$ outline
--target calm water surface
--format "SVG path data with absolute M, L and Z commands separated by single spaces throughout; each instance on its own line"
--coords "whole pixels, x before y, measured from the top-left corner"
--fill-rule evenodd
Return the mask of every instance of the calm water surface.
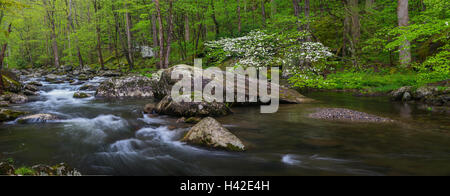
M 63 120 L 45 124 L 20 125 L 10 122 L 0 126 L 0 158 L 12 157 L 19 165 L 50 164 L 65 162 L 78 169 L 84 174 L 101 175 L 340 175 L 450 175 L 450 115 L 420 109 L 416 106 L 390 102 L 385 98 L 373 98 L 355 97 L 340 93 L 309 93 L 308 96 L 321 101 L 320 103 L 296 105 L 282 105 L 277 114 L 259 114 L 260 107 L 241 107 L 232 109 L 235 114 L 217 119 L 248 145 L 248 151 L 243 153 L 224 152 L 190 146 L 178 141 L 189 128 L 183 127 L 170 131 L 167 126 L 175 125 L 176 118 L 164 116 L 150 118 L 142 114 L 143 105 L 154 100 L 131 100 L 111 101 L 91 98 L 83 99 L 72 99 L 73 94 L 81 86 L 72 86 L 68 84 L 49 84 L 44 82 L 39 97 L 34 97 L 32 102 L 12 108 L 39 113 L 49 113 L 59 115 Z M 311 119 L 306 116 L 318 107 L 343 107 L 394 119 L 397 123 L 388 124 L 331 122 Z M 97 85 L 103 78 L 96 78 L 88 82 Z

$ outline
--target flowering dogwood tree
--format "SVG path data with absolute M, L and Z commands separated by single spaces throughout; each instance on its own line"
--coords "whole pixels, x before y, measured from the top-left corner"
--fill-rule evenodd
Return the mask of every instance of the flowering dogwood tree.
M 234 58 L 238 59 L 236 66 L 249 67 L 283 66 L 286 71 L 302 70 L 305 65 L 310 65 L 323 60 L 333 55 L 321 42 L 305 42 L 307 34 L 303 32 L 287 33 L 282 33 L 268 34 L 263 31 L 252 31 L 246 36 L 235 38 L 226 38 L 216 41 L 206 43 L 208 53 L 207 57 L 218 63 L 229 58 Z

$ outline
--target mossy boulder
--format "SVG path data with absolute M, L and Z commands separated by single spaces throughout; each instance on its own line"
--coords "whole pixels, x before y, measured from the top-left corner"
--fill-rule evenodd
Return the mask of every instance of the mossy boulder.
M 16 120 L 19 117 L 27 114 L 27 112 L 11 110 L 7 109 L 0 109 L 0 122 L 4 122 Z
M 195 145 L 198 145 L 213 148 L 222 149 L 230 151 L 245 151 L 245 146 L 240 139 L 225 128 L 216 120 L 210 117 L 207 117 L 194 126 L 190 130 L 181 141 L 184 142 Z
M 74 93 L 74 94 L 73 98 L 77 98 L 80 99 L 87 98 L 91 97 L 91 95 L 86 93 L 81 92 L 78 92 Z
M 14 80 L 13 78 L 6 75 L 2 75 L 4 87 L 4 90 L 9 92 L 18 93 L 22 91 L 23 87 L 23 86 L 18 80 Z

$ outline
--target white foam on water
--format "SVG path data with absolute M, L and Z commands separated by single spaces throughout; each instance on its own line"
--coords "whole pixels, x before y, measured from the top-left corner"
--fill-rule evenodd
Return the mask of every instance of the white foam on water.
M 296 160 L 299 158 L 295 155 L 292 155 L 288 154 L 283 156 L 281 161 L 286 164 L 289 165 L 299 165 L 303 162 L 299 160 Z
M 145 114 L 144 113 L 143 118 L 139 118 L 138 120 L 140 120 L 148 124 L 160 124 L 166 122 L 165 120 L 158 117 L 149 117 L 149 116 Z
M 112 115 L 101 115 L 93 119 L 83 118 L 77 118 L 65 120 L 61 120 L 57 122 L 67 123 L 64 128 L 69 131 L 68 134 L 79 135 L 85 142 L 90 143 L 101 143 L 109 135 L 119 132 L 128 131 L 128 122 L 123 118 Z

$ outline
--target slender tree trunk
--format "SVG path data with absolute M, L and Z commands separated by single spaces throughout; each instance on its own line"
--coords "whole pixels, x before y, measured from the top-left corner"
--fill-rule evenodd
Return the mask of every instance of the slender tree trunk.
M 212 0 L 210 1 L 212 8 L 212 14 L 211 16 L 215 25 L 216 36 L 220 34 L 220 27 L 218 22 L 216 18 L 215 8 L 214 4 L 214 0 Z
M 5 42 L 2 47 L 2 49 L 0 55 L 0 95 L 3 94 L 4 90 L 3 75 L 2 75 L 4 59 L 7 48 L 8 43 L 6 39 Z M 7 39 L 12 30 L 11 29 L 12 24 L 9 24 L 6 36 Z
M 305 27 L 306 31 L 309 31 L 307 32 L 311 33 L 310 26 L 310 0 L 305 0 L 305 8 L 304 8 L 306 23 Z M 308 35 L 306 38 L 308 42 L 312 41 L 311 36 L 312 35 Z
M 265 0 L 261 0 L 261 7 L 262 13 L 261 11 L 262 15 L 262 19 L 263 27 L 266 27 L 266 15 L 265 4 Z
M 237 0 L 237 5 L 238 21 L 238 31 L 240 34 L 242 29 L 241 24 L 241 13 L 240 0 Z
M 190 41 L 190 31 L 189 22 L 189 18 L 188 14 L 185 14 L 185 35 L 184 33 L 185 37 L 185 41 L 188 42 Z
M 51 31 L 51 35 L 50 35 L 52 42 L 52 47 L 54 59 L 54 65 L 57 67 L 61 66 L 60 65 L 59 61 L 59 57 L 56 33 L 56 29 L 55 12 L 55 0 L 52 0 L 52 2 L 46 2 L 49 0 L 43 0 L 44 5 L 45 5 L 48 18 L 50 23 Z
M 167 41 L 167 46 L 166 53 L 165 57 L 164 68 L 168 68 L 169 67 L 170 59 L 171 48 L 173 33 L 173 0 L 169 0 L 169 15 L 167 19 L 169 21 L 167 21 L 169 28 L 168 26 Z
M 160 46 L 159 53 L 159 66 L 162 70 L 164 67 L 164 36 L 162 19 L 161 14 L 160 5 L 159 0 L 154 0 L 156 8 L 158 24 L 159 24 L 159 48 Z
M 128 10 L 125 14 L 126 29 L 127 41 L 128 52 L 128 56 L 130 63 L 130 70 L 132 70 L 134 68 L 133 53 L 132 37 L 131 30 L 131 18 L 129 13 Z
M 409 4 L 408 0 L 398 0 L 398 7 L 397 11 L 398 15 L 398 23 L 399 27 L 403 28 L 407 28 L 409 25 L 409 12 L 408 10 Z M 410 42 L 405 36 L 405 39 L 401 47 L 400 45 L 400 52 L 399 57 L 401 66 L 403 67 L 407 67 L 411 62 L 411 55 Z
M 100 21 L 98 14 L 98 10 L 102 8 L 99 7 L 101 6 L 96 3 L 98 3 L 97 0 L 94 0 L 94 8 L 96 16 L 96 24 L 97 42 L 97 46 L 98 60 L 101 66 L 101 69 L 104 69 L 104 64 L 102 52 L 101 47 L 101 30 L 99 25 Z
M 360 28 L 359 11 L 358 0 L 349 0 L 349 5 L 351 16 L 351 33 L 352 37 L 351 44 L 351 49 L 353 65 L 358 66 L 357 61 L 358 63 L 358 51 L 360 35 Z

